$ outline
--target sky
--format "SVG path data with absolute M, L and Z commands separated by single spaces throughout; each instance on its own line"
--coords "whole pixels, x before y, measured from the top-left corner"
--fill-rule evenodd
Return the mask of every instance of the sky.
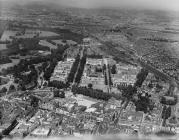
M 106 7 L 125 8 L 123 7 L 132 8 L 152 9 L 165 10 L 170 10 L 179 11 L 179 0 L 0 0 L 1 1 L 13 1 L 17 3 L 21 3 L 22 1 L 26 3 L 26 2 L 35 1 L 46 1 L 56 3 L 60 5 L 71 6 L 83 8 L 97 8 Z

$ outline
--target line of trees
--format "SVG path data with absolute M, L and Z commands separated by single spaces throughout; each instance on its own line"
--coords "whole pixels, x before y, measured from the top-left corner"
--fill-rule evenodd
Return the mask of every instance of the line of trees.
M 6 86 L 5 88 L 4 86 L 0 91 L 0 97 L 4 96 L 6 94 L 7 90 Z
M 105 82 L 104 80 L 106 86 L 107 85 L 108 85 L 107 77 L 106 70 L 104 73 Z
M 106 65 L 103 65 L 102 69 L 103 73 L 104 75 L 106 70 Z
M 10 85 L 9 87 L 9 91 L 15 91 L 16 89 L 14 85 Z
M 170 118 L 171 114 L 171 107 L 169 105 L 167 108 L 166 104 L 163 108 L 162 113 L 162 119 L 164 120 L 163 123 L 164 127 L 165 126 L 166 120 Z
M 69 83 L 73 82 L 76 71 L 77 71 L 78 65 L 80 62 L 80 57 L 79 53 L 76 57 L 75 62 L 73 64 L 70 72 L 67 79 L 67 83 Z
M 174 42 L 178 42 L 179 41 L 175 40 L 165 38 L 161 38 L 157 37 L 158 38 L 144 38 L 144 40 L 154 41 L 165 42 L 172 42 L 170 43 Z
M 57 59 L 54 58 L 52 61 L 50 61 L 49 67 L 45 69 L 44 74 L 44 79 L 47 81 L 49 81 L 52 74 L 53 73 L 56 66 L 58 62 Z
M 109 78 L 109 82 L 107 76 L 106 65 L 104 65 L 103 68 L 104 72 L 105 84 L 106 85 L 111 85 L 109 86 L 113 85 L 111 75 L 111 69 L 109 65 L 107 66 L 109 71 L 108 72 Z
M 79 67 L 77 75 L 75 79 L 75 82 L 79 84 L 81 80 L 81 78 L 83 74 L 84 69 L 86 62 L 86 55 L 83 55 L 83 56 L 80 62 L 80 67 Z
M 101 90 L 94 89 L 85 87 L 81 87 L 73 86 L 72 88 L 72 92 L 76 95 L 77 94 L 86 95 L 84 96 L 89 96 L 89 97 L 101 100 L 107 101 L 113 96 L 108 93 L 104 92 Z
M 108 68 L 109 72 L 108 70 L 109 76 L 109 84 L 110 86 L 113 85 L 112 78 L 111 77 L 111 73 L 110 66 L 108 64 Z
M 61 81 L 53 80 L 55 81 L 50 81 L 48 84 L 49 87 L 54 87 L 58 89 L 68 88 L 69 86 L 69 84 L 67 84 Z
M 10 126 L 2 131 L 2 135 L 0 135 L 0 138 L 3 138 L 3 136 L 6 136 L 10 134 L 10 133 L 19 123 L 17 120 L 16 118 L 13 122 L 12 120 L 12 123 L 9 125 Z

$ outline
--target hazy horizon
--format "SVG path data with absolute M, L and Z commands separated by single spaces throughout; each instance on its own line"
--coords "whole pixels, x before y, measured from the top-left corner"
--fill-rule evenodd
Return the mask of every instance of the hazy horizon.
M 44 2 L 53 3 L 58 4 L 62 6 L 66 6 L 82 8 L 120 8 L 133 8 L 138 9 L 155 10 L 160 10 L 175 11 L 179 11 L 179 0 L 154 0 L 156 1 L 150 0 L 49 0 L 27 0 L 0 0 L 2 2 L 16 2 L 14 3 L 19 4 L 23 3 L 23 4 L 31 2 L 39 2 L 37 1 Z

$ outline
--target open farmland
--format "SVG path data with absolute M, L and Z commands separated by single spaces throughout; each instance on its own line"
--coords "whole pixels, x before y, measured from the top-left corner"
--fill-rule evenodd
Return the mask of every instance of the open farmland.
M 18 59 L 12 59 L 12 63 L 9 63 L 0 65 L 0 72 L 4 69 L 6 69 L 10 67 L 12 67 L 18 64 L 20 60 Z
M 4 50 L 7 49 L 6 46 L 6 44 L 0 44 L 0 50 Z

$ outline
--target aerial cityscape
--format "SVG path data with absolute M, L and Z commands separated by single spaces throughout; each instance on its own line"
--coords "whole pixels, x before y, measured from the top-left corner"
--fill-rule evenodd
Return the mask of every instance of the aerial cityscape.
M 92 8 L 94 9 L 72 6 L 62 6 L 45 1 L 44 2 L 36 0 L 26 3 L 16 3 L 12 0 L 6 1 L 0 0 L 0 106 L 0 139 L 7 138 L 28 138 L 35 137 L 40 138 L 74 136 L 79 138 L 88 135 L 99 136 L 124 134 L 128 136 L 140 136 L 144 137 L 153 136 L 177 136 L 179 133 L 179 105 L 178 101 L 179 89 L 179 11 L 166 11 L 161 9 L 157 10 L 124 8 Z

